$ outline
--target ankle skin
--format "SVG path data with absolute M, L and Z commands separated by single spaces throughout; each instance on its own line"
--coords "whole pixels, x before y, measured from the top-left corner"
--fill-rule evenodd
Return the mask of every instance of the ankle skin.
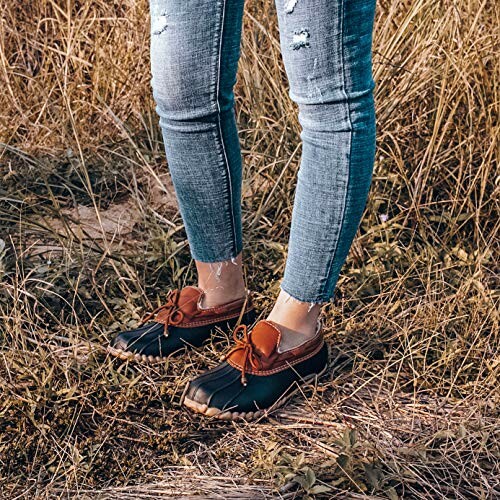
M 281 352 L 298 346 L 316 335 L 319 315 L 321 311 L 321 304 L 311 304 L 299 301 L 291 297 L 283 290 L 281 290 L 276 302 L 270 314 L 269 313 L 268 319 L 279 325 L 282 332 L 282 336 L 279 348 Z
M 234 300 L 245 296 L 246 290 L 243 273 L 242 258 L 241 252 L 237 257 L 231 260 L 227 261 L 212 263 L 207 263 L 195 261 L 198 273 L 198 286 L 205 292 L 201 306 L 206 308 L 224 304 Z

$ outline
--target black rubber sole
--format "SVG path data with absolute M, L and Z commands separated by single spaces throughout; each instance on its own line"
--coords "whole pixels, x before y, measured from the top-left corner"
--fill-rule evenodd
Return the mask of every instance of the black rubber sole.
M 213 417 L 221 420 L 232 421 L 238 420 L 251 421 L 267 416 L 270 412 L 281 407 L 295 395 L 301 388 L 310 384 L 310 382 L 315 381 L 325 373 L 328 367 L 328 364 L 322 371 L 316 374 L 312 374 L 304 378 L 299 382 L 293 384 L 297 386 L 294 390 L 287 389 L 284 396 L 279 399 L 271 407 L 264 409 L 260 409 L 253 412 L 248 412 L 226 411 L 195 402 L 184 396 L 181 400 L 184 405 L 194 411 L 210 417 Z M 186 386 L 185 393 L 187 388 Z
M 184 345 L 177 346 L 173 351 L 163 355 L 156 355 L 146 354 L 139 352 L 135 352 L 131 350 L 123 349 L 110 345 L 107 348 L 107 352 L 113 356 L 124 361 L 131 361 L 145 363 L 155 363 L 163 361 L 173 356 L 180 354 L 188 349 L 199 348 L 208 343 L 217 333 L 218 328 L 227 334 L 235 328 L 238 317 L 232 319 L 219 322 L 210 327 L 208 334 L 204 332 L 197 333 L 191 332 L 192 339 L 192 343 L 187 340 L 180 340 Z M 245 321 L 243 322 L 248 325 L 252 324 L 255 320 L 257 315 L 254 309 L 244 314 Z M 203 340 L 198 341 L 200 333 L 203 333 Z M 202 327 L 196 327 L 199 329 Z
M 315 381 L 325 373 L 329 367 L 328 361 L 331 357 L 329 345 L 325 344 L 327 351 L 327 361 L 322 369 L 316 373 L 312 373 L 294 381 L 272 405 L 266 408 L 259 408 L 253 411 L 236 411 L 226 410 L 200 403 L 191 399 L 187 396 L 191 382 L 187 383 L 185 388 L 181 397 L 181 404 L 196 412 L 204 415 L 222 420 L 231 421 L 239 420 L 250 421 L 267 416 L 270 412 L 282 406 L 289 400 L 302 388 L 311 384 L 311 382 Z

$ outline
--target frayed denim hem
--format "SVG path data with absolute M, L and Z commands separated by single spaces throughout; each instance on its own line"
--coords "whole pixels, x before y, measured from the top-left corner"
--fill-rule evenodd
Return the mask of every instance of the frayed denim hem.
M 310 308 L 316 305 L 323 305 L 329 303 L 333 301 L 333 297 L 327 297 L 327 298 L 315 296 L 304 296 L 299 293 L 292 291 L 287 288 L 286 284 L 281 283 L 279 288 L 289 296 L 291 300 L 294 300 L 301 303 L 309 303 Z
M 207 257 L 196 252 L 190 247 L 190 253 L 192 258 L 197 261 L 202 263 L 211 264 L 222 264 L 226 262 L 232 262 L 234 265 L 236 258 L 242 253 L 243 247 L 238 246 L 233 250 L 228 251 L 220 254 L 215 257 Z

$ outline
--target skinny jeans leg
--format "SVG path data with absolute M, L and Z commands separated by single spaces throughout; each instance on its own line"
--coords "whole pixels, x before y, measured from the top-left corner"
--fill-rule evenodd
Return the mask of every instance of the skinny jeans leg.
M 375 0 L 276 0 L 281 49 L 289 84 L 290 98 L 298 104 L 301 129 L 302 153 L 295 194 L 288 253 L 282 289 L 300 301 L 319 303 L 330 300 L 364 210 L 371 181 L 375 149 L 375 119 L 371 52 Z M 233 90 L 239 57 L 244 0 L 150 0 L 152 25 L 151 45 L 152 83 L 169 166 L 193 257 L 201 262 L 216 262 L 234 258 L 241 250 L 241 154 L 235 119 Z
M 240 51 L 243 0 L 150 0 L 151 24 L 151 54 L 152 88 L 163 136 L 168 164 L 193 258 L 202 262 L 220 262 L 236 257 L 242 250 L 241 205 L 242 161 L 234 110 L 234 87 Z
M 302 144 L 302 152 L 295 195 L 287 260 L 281 288 L 300 301 L 319 303 L 332 299 L 341 268 L 346 258 L 364 209 L 371 181 L 375 150 L 375 114 L 373 97 L 372 60 L 372 40 L 375 0 L 276 0 L 278 15 L 282 54 L 290 86 L 289 95 L 298 105 Z

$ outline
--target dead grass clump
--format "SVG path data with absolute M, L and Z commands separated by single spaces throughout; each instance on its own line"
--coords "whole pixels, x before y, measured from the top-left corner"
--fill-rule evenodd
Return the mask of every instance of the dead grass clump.
M 2 497 L 157 498 L 161 497 L 286 498 L 495 498 L 500 496 L 499 391 L 500 354 L 498 277 L 499 247 L 498 109 L 500 100 L 499 9 L 496 3 L 476 0 L 379 2 L 374 50 L 378 128 L 378 153 L 372 188 L 365 215 L 339 284 L 335 303 L 324 307 L 333 355 L 330 373 L 265 422 L 224 424 L 195 416 L 177 406 L 186 380 L 215 363 L 230 339 L 222 338 L 205 349 L 153 366 L 122 365 L 106 357 L 103 349 L 115 329 L 135 325 L 143 313 L 165 297 L 167 290 L 193 281 L 193 269 L 167 171 L 149 87 L 147 2 L 59 2 L 36 0 L 28 3 L 6 2 L 0 6 L 0 182 L 0 489 Z M 283 269 L 300 146 L 296 106 L 290 101 L 280 56 L 275 11 L 272 3 L 255 0 L 247 3 L 237 94 L 237 108 L 245 167 L 243 204 L 248 278 L 264 315 L 276 292 Z

